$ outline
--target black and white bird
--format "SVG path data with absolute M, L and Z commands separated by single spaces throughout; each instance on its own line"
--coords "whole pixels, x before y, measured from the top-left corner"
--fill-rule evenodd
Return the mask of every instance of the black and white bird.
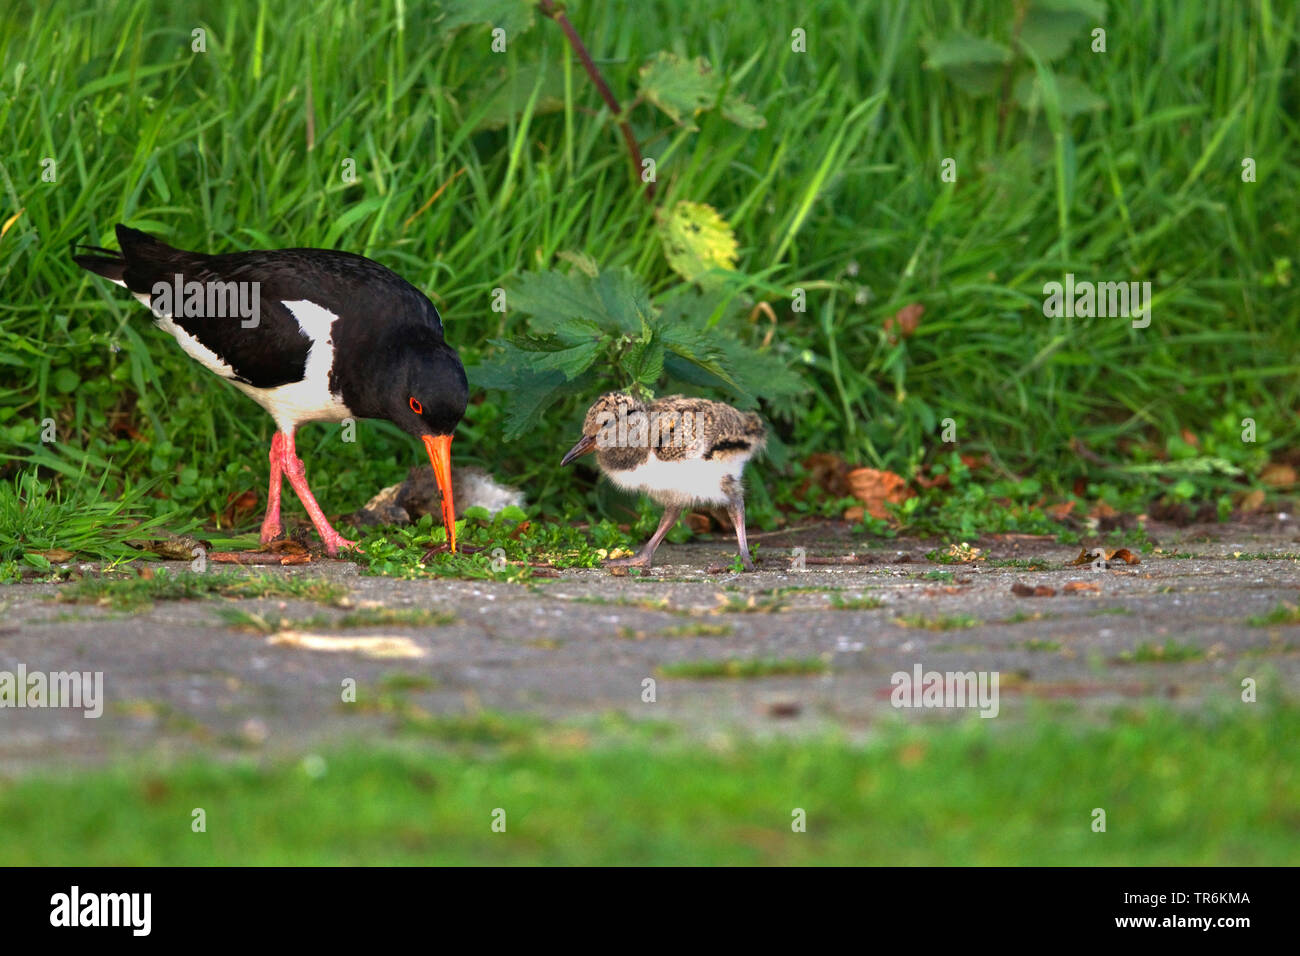
M 760 417 L 720 402 L 674 395 L 646 404 L 626 393 L 607 393 L 593 403 L 584 420 L 582 437 L 561 460 L 563 466 L 594 450 L 599 469 L 622 489 L 644 493 L 665 509 L 657 531 L 635 556 L 606 561 L 606 565 L 649 567 L 659 544 L 687 507 L 709 504 L 725 506 L 736 532 L 741 561 L 748 570 L 754 570 L 746 539 L 742 477 L 745 464 L 766 445 L 766 430 Z
M 120 252 L 91 246 L 73 257 L 79 265 L 127 289 L 154 312 L 157 326 L 171 335 L 189 356 L 265 407 L 278 428 L 271 442 L 268 504 L 260 538 L 264 545 L 281 535 L 280 498 L 282 476 L 287 479 L 304 506 L 330 555 L 355 544 L 332 528 L 312 494 L 293 443 L 296 429 L 307 422 L 340 422 L 350 418 L 388 419 L 424 443 L 442 494 L 442 513 L 450 548 L 456 547 L 450 456 L 453 433 L 467 406 L 468 382 L 458 353 L 445 342 L 440 314 L 426 296 L 391 270 L 362 256 L 339 251 L 303 248 L 208 255 L 176 249 L 141 231 L 118 225 L 116 231 Z

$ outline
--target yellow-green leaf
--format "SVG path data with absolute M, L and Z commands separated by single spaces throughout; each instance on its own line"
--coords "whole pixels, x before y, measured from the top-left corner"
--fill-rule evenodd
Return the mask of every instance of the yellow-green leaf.
M 706 204 L 683 201 L 675 204 L 668 213 L 657 215 L 657 228 L 669 266 L 686 280 L 707 282 L 707 274 L 715 270 L 731 271 L 735 268 L 738 244 L 730 227 L 714 208 Z

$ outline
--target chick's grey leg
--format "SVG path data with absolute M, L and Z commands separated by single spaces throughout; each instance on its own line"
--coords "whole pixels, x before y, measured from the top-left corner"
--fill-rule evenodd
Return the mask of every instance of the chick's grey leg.
M 739 552 L 743 564 L 746 570 L 754 572 L 755 568 L 751 558 L 747 542 L 743 498 L 736 496 L 728 505 L 728 514 L 735 528 Z
M 675 525 L 683 510 L 681 506 L 667 506 L 665 510 L 660 523 L 655 533 L 636 555 L 624 558 L 605 560 L 604 565 L 608 567 L 638 567 L 647 568 L 651 567 L 652 559 L 657 548 L 668 532 Z

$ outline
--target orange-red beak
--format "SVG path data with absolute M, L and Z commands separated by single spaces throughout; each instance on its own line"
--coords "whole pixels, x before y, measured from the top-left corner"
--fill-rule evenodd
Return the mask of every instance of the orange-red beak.
M 442 497 L 442 515 L 450 549 L 453 554 L 456 550 L 455 514 L 452 485 L 450 449 L 452 441 L 452 435 L 430 436 L 426 435 L 422 437 L 432 464 L 436 481 Z

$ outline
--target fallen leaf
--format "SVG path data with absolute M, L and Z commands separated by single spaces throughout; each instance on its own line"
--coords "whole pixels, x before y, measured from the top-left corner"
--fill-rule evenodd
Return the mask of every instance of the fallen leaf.
M 1044 585 L 1034 586 L 1030 586 L 1019 582 L 1012 583 L 1011 591 L 1017 596 L 1024 597 L 1053 597 L 1056 593 L 1055 589 Z
M 1270 463 L 1263 468 L 1260 475 L 1260 479 L 1263 483 L 1272 487 L 1280 487 L 1294 485 L 1297 480 L 1297 470 L 1288 464 Z
M 270 543 L 266 548 L 271 552 L 276 554 L 293 555 L 304 555 L 309 553 L 308 549 L 301 543 L 291 538 L 281 538 Z
M 844 511 L 843 518 L 846 522 L 855 523 L 863 521 L 866 513 L 864 508 L 860 506 L 851 506 Z
M 912 496 L 905 480 L 891 472 L 867 468 L 859 468 L 849 472 L 847 477 L 850 493 L 862 503 L 873 517 L 886 520 L 890 515 L 884 506 L 888 503 L 897 504 Z
M 1078 502 L 1072 499 L 1055 505 L 1049 506 L 1046 510 L 1048 515 L 1057 521 L 1061 521 L 1071 513 Z
M 712 527 L 712 518 L 707 514 L 698 511 L 686 514 L 686 522 L 691 531 L 695 534 L 704 534 L 709 533 Z
M 1086 592 L 1100 592 L 1101 588 L 1096 582 L 1077 581 L 1067 582 L 1062 590 L 1067 593 Z
M 341 637 L 300 632 L 289 630 L 267 637 L 268 644 L 324 652 L 357 653 L 367 657 L 384 659 L 407 658 L 420 658 L 425 656 L 425 651 L 408 637 L 381 635 L 365 635 Z
M 195 556 L 194 551 L 201 546 L 194 537 L 172 535 L 165 539 L 146 542 L 144 546 L 146 550 L 165 559 L 191 561 Z
M 801 712 L 802 708 L 798 701 L 790 700 L 778 700 L 767 703 L 767 712 L 768 716 L 779 718 L 792 718 L 798 716 Z
M 36 553 L 44 557 L 52 563 L 59 563 L 67 561 L 73 557 L 74 553 L 63 549 L 52 549 L 45 551 Z
M 220 517 L 221 524 L 227 527 L 241 524 L 258 509 L 260 499 L 258 493 L 252 490 L 248 490 L 241 493 L 233 493 L 228 497 L 226 507 Z
M 831 453 L 812 453 L 801 463 L 807 475 L 796 490 L 796 496 L 801 499 L 806 499 L 810 490 L 814 487 L 818 488 L 831 498 L 842 498 L 848 496 L 849 490 L 847 477 L 849 470 L 848 464 L 841 456 Z
M 892 316 L 885 319 L 883 327 L 891 344 L 897 343 L 897 337 L 892 333 L 896 327 L 903 338 L 909 338 L 915 333 L 925 309 L 924 305 L 913 303 L 902 308 Z
M 1265 492 L 1261 489 L 1254 489 L 1243 494 L 1238 503 L 1238 509 L 1243 513 L 1255 513 L 1259 511 L 1264 507 L 1266 499 Z
M 1090 549 L 1085 547 L 1074 561 L 1070 562 L 1068 566 L 1078 566 L 1091 565 L 1099 569 L 1107 568 L 1111 562 L 1122 562 L 1129 565 L 1140 564 L 1140 559 L 1126 548 L 1108 551 L 1101 548 L 1094 548 Z

